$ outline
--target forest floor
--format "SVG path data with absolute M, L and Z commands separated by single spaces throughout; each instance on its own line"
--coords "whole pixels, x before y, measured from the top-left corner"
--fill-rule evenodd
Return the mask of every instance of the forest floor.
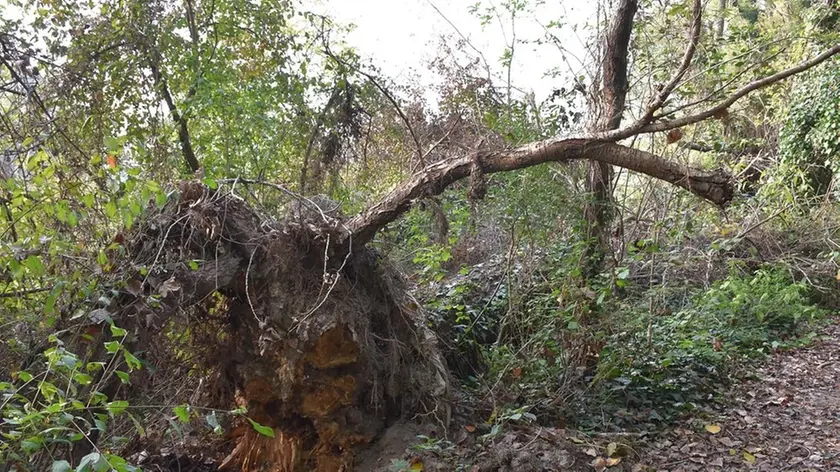
M 654 438 L 640 452 L 640 463 L 658 471 L 731 471 L 740 470 L 763 471 L 840 471 L 840 320 L 834 318 L 823 329 L 821 338 L 809 346 L 777 353 L 755 371 L 756 379 L 734 386 L 725 396 L 725 403 L 703 418 L 698 432 L 698 417 L 677 425 Z
M 653 433 L 593 436 L 565 429 L 528 426 L 507 429 L 491 442 L 478 441 L 475 426 L 462 426 L 451 434 L 452 443 L 418 445 L 417 432 L 398 424 L 383 435 L 357 470 L 382 472 L 405 470 L 488 472 L 493 471 L 608 471 L 708 472 L 715 471 L 840 471 L 840 319 L 833 317 L 809 346 L 776 352 L 750 372 L 750 379 L 732 386 L 722 396 L 722 401 Z M 396 463 L 388 458 L 401 457 Z
M 354 470 L 361 472 L 409 472 L 419 470 L 430 472 L 593 472 L 832 471 L 840 471 L 840 318 L 834 317 L 822 327 L 820 334 L 806 347 L 778 351 L 748 372 L 750 379 L 731 386 L 721 396 L 721 400 L 657 431 L 648 433 L 586 434 L 570 429 L 508 424 L 489 441 L 480 438 L 490 432 L 487 425 L 460 422 L 451 426 L 447 440 L 434 440 L 442 435 L 408 421 L 400 421 L 386 430 L 359 456 Z M 183 456 L 168 458 L 162 455 L 156 463 L 158 470 L 199 471 L 216 470 L 206 450 L 188 465 Z

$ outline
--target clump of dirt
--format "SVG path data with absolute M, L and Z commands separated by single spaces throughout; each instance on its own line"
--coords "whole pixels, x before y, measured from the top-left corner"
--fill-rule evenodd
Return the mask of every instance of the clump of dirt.
M 143 221 L 124 243 L 126 256 L 119 272 L 121 294 L 106 309 L 118 325 L 134 333 L 129 349 L 145 352 L 147 362 L 169 358 L 174 350 L 187 350 L 192 364 L 190 384 L 197 387 L 177 402 L 229 410 L 245 406 L 249 420 L 240 419 L 234 426 L 232 449 L 219 465 L 221 469 L 249 471 L 351 470 L 355 455 L 392 422 L 419 414 L 443 428 L 449 423 L 449 380 L 433 334 L 426 326 L 418 305 L 407 293 L 400 276 L 370 250 L 345 241 L 340 218 L 316 209 L 303 216 L 300 211 L 278 222 L 259 214 L 230 190 L 212 191 L 197 182 L 182 182 L 179 199 Z M 152 391 L 157 387 L 152 373 L 139 390 Z M 316 205 L 305 199 L 303 205 Z

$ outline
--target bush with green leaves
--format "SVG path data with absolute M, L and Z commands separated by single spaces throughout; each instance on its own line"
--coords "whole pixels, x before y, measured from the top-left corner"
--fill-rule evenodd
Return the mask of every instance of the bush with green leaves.
M 55 335 L 50 336 L 51 345 L 29 369 L 15 372 L 13 381 L 0 383 L 2 395 L 0 434 L 4 437 L 0 447 L 0 463 L 11 465 L 11 470 L 43 470 L 47 468 L 55 472 L 74 470 L 78 472 L 113 470 L 120 472 L 140 470 L 128 464 L 125 459 L 109 452 L 126 444 L 127 436 L 110 433 L 111 426 L 118 417 L 129 417 L 135 424 L 139 420 L 127 411 L 130 402 L 123 400 L 113 400 L 101 391 L 110 380 L 118 378 L 122 384 L 130 384 L 130 372 L 142 367 L 142 362 L 122 345 L 128 335 L 125 330 L 111 324 L 110 329 L 113 340 L 105 342 L 105 348 L 109 354 L 109 361 L 85 362 L 83 358 L 65 347 L 65 343 Z M 65 460 L 51 460 L 55 457 L 67 457 L 63 452 L 73 449 L 77 443 L 87 441 L 92 431 L 109 435 L 104 444 L 111 446 L 106 450 L 94 446 L 93 451 L 78 459 L 78 463 L 74 465 Z
M 137 405 L 120 398 L 118 394 L 107 395 L 108 385 L 116 383 L 127 389 L 131 383 L 131 373 L 144 368 L 144 362 L 127 349 L 129 332 L 110 323 L 109 327 L 111 339 L 102 344 L 108 355 L 107 360 L 87 362 L 84 358 L 69 350 L 57 335 L 49 335 L 51 346 L 26 370 L 13 372 L 11 382 L 0 382 L 0 437 L 0 464 L 15 472 L 50 470 L 54 472 L 133 472 L 143 470 L 115 452 L 121 450 L 136 437 L 146 437 L 146 430 L 155 427 L 148 414 L 163 417 L 166 435 L 182 439 L 187 428 L 203 428 L 221 437 L 230 418 L 242 416 L 260 435 L 274 437 L 274 430 L 246 416 L 247 411 L 244 407 L 229 411 L 186 405 Z M 68 459 L 79 450 L 91 450 L 71 463 Z
M 787 174 L 800 190 L 815 195 L 824 195 L 829 189 L 832 179 L 840 169 L 840 97 L 840 62 L 832 61 L 805 74 L 795 87 L 788 115 L 780 134 L 779 149 L 783 172 Z
M 749 360 L 763 357 L 776 349 L 811 340 L 813 323 L 824 315 L 824 311 L 813 304 L 808 285 L 794 280 L 783 267 L 765 267 L 747 275 L 734 270 L 730 276 L 716 283 L 708 290 L 697 293 L 683 308 L 671 313 L 655 314 L 645 313 L 641 307 L 627 309 L 621 316 L 621 330 L 613 335 L 603 350 L 596 381 L 604 381 L 612 398 L 630 407 L 651 409 L 660 413 L 691 407 L 697 402 L 713 398 L 737 368 L 747 364 Z

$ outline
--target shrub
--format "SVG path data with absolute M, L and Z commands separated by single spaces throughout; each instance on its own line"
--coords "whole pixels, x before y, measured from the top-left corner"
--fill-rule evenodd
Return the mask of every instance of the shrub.
M 776 349 L 792 345 L 810 339 L 808 327 L 825 313 L 809 300 L 809 286 L 793 280 L 783 268 L 762 268 L 750 275 L 734 273 L 713 285 L 711 289 L 696 294 L 685 307 L 675 312 L 655 315 L 638 310 L 628 310 L 621 318 L 622 330 L 613 335 L 603 350 L 596 380 L 606 381 L 607 391 L 613 399 L 624 399 L 624 406 L 660 409 L 659 413 L 690 407 L 696 402 L 713 398 L 739 365 L 743 365 L 750 359 L 762 357 Z

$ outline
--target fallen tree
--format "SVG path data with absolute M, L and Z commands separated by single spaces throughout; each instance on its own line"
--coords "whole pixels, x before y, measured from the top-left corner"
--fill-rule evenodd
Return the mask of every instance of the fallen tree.
M 163 212 L 149 217 L 128 242 L 123 284 L 133 288 L 112 305 L 113 319 L 136 335 L 132 342 L 139 347 L 149 345 L 156 333 L 178 316 L 192 335 L 197 362 L 218 391 L 208 395 L 210 407 L 246 406 L 250 418 L 271 430 L 270 436 L 243 422 L 234 430 L 235 444 L 219 466 L 223 469 L 248 471 L 347 470 L 353 465 L 355 451 L 370 443 L 383 428 L 400 417 L 422 415 L 445 428 L 449 420 L 448 376 L 435 342 L 417 306 L 400 283 L 400 277 L 366 247 L 378 230 L 400 217 L 418 201 L 439 194 L 454 182 L 470 177 L 478 183 L 483 174 L 511 171 L 550 162 L 589 159 L 639 172 L 676 185 L 716 205 L 726 205 L 733 197 L 732 179 L 725 171 L 695 169 L 616 141 L 640 134 L 664 131 L 705 119 L 750 92 L 811 67 L 840 52 L 840 45 L 803 64 L 748 85 L 710 109 L 668 122 L 657 121 L 654 109 L 626 128 L 572 138 L 557 138 L 507 150 L 480 150 L 428 165 L 368 209 L 348 219 L 277 184 L 269 184 L 297 201 L 291 214 L 277 223 L 255 212 L 230 190 L 210 191 L 197 181 L 181 182 L 180 199 L 169 203 Z M 202 260 L 197 270 L 186 267 L 186 260 Z M 160 303 L 149 305 L 147 296 L 157 294 Z M 254 184 L 258 181 L 232 180 L 226 183 Z M 147 267 L 151 271 L 143 277 L 135 268 Z M 653 107 L 661 107 L 665 96 L 654 101 Z
M 733 198 L 733 184 L 731 175 L 721 169 L 709 171 L 694 168 L 674 162 L 656 154 L 619 144 L 618 141 L 640 135 L 674 130 L 715 117 L 752 92 L 769 86 L 820 64 L 840 53 L 840 44 L 834 46 L 811 59 L 767 77 L 748 83 L 706 109 L 670 120 L 664 119 L 672 113 L 656 113 L 661 110 L 669 96 L 679 85 L 691 63 L 699 33 L 692 33 L 682 65 L 669 82 L 654 99 L 643 116 L 633 123 L 620 129 L 592 133 L 580 137 L 556 138 L 536 142 L 510 150 L 485 152 L 480 150 L 468 155 L 457 157 L 427 166 L 399 185 L 380 201 L 350 220 L 347 226 L 350 230 L 349 235 L 359 244 L 369 241 L 377 231 L 406 212 L 419 199 L 440 194 L 452 183 L 475 174 L 511 171 L 545 163 L 581 159 L 588 159 L 638 172 L 681 187 L 716 205 L 725 206 Z M 701 0 L 695 0 L 695 25 L 700 23 Z
M 471 176 L 478 198 L 483 174 L 512 171 L 545 163 L 587 159 L 628 169 L 674 184 L 716 205 L 725 205 L 733 198 L 733 180 L 725 171 L 693 168 L 619 142 L 638 135 L 673 130 L 714 117 L 751 92 L 770 85 L 816 65 L 839 53 L 840 44 L 794 67 L 748 84 L 702 110 L 675 118 L 662 107 L 684 79 L 699 39 L 701 2 L 696 0 L 688 45 L 681 65 L 638 120 L 622 128 L 612 126 L 577 137 L 559 137 L 511 149 L 480 149 L 425 166 L 368 209 L 349 219 L 280 185 L 273 185 L 297 202 L 280 222 L 257 212 L 235 193 L 236 183 L 253 184 L 257 181 L 235 180 L 213 192 L 196 181 L 181 182 L 179 194 L 160 211 L 151 212 L 121 244 L 126 252 L 115 263 L 113 290 L 119 294 L 102 310 L 129 334 L 127 350 L 144 352 L 143 360 L 151 365 L 176 348 L 159 333 L 177 331 L 187 340 L 200 384 L 192 395 L 200 406 L 225 410 L 245 406 L 249 419 L 265 429 L 258 429 L 241 417 L 235 425 L 230 452 L 217 463 L 223 469 L 249 471 L 347 470 L 353 467 L 355 452 L 371 442 L 390 423 L 400 418 L 421 416 L 445 428 L 449 421 L 449 379 L 431 330 L 397 274 L 367 246 L 378 231 L 401 216 L 419 201 L 440 194 L 455 182 Z M 114 378 L 100 390 L 110 398 L 127 398 L 154 387 L 154 379 L 126 392 Z M 81 456 L 96 447 L 98 431 L 89 431 L 75 453 Z M 92 360 L 109 358 L 103 347 L 105 334 L 93 340 Z M 187 121 L 173 111 L 183 141 L 188 140 Z M 184 155 L 191 169 L 196 169 L 196 158 L 184 142 Z

